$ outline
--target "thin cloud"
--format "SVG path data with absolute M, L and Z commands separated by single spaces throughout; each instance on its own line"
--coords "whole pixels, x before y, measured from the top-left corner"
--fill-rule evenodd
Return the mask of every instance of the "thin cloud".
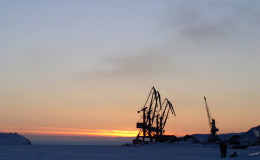
M 179 37 L 182 39 L 184 38 L 192 41 L 195 43 L 200 43 L 202 42 L 207 44 L 211 42 L 216 43 L 216 40 L 220 42 L 225 41 L 230 38 L 248 34 L 253 34 L 254 32 L 258 32 L 258 27 L 260 23 L 259 19 L 260 19 L 259 3 L 240 1 L 216 1 L 198 2 L 185 1 L 178 5 L 169 11 L 167 13 L 167 17 L 166 21 L 168 29 L 178 33 Z
M 139 78 L 144 77 L 148 77 L 161 75 L 166 73 L 170 70 L 174 70 L 173 66 L 174 66 L 175 59 L 174 58 L 176 55 L 172 53 L 169 53 L 161 47 L 156 48 L 158 47 L 152 47 L 143 51 L 138 51 L 138 49 L 135 53 L 131 54 L 119 54 L 116 56 L 108 57 L 102 59 L 100 63 L 104 66 L 106 67 L 102 68 L 99 68 L 92 71 L 86 71 L 83 76 L 84 79 L 84 77 L 89 79 L 94 78 L 100 78 L 102 77 L 108 79 L 120 78 L 139 77 Z M 150 48 L 155 48 L 153 49 Z

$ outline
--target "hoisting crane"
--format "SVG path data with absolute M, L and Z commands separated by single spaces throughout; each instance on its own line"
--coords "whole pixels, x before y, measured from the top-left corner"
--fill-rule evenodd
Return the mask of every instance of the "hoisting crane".
M 165 104 L 164 110 L 163 111 L 159 118 L 160 120 L 160 135 L 164 134 L 163 133 L 163 130 L 166 124 L 167 118 L 168 120 L 169 111 L 171 111 L 172 115 L 173 113 L 175 117 L 176 115 L 171 102 L 166 98 L 165 99 L 163 102 L 162 106 Z M 167 113 L 165 117 L 165 115 L 166 111 Z
M 216 134 L 219 130 L 220 129 L 216 128 L 215 119 L 212 118 L 210 113 L 208 105 L 206 99 L 205 95 L 204 98 L 204 99 L 206 107 L 207 114 L 210 128 L 211 136 L 210 138 L 209 136 L 209 141 L 213 142 L 217 140 Z
M 155 138 L 155 141 L 157 141 L 158 137 L 163 134 L 163 129 L 164 129 L 170 110 L 175 116 L 175 113 L 172 105 L 170 101 L 166 98 L 163 103 L 162 105 L 161 101 L 161 97 L 159 92 L 153 87 L 152 88 L 144 105 L 143 108 L 138 111 L 138 113 L 142 112 L 142 122 L 137 122 L 137 128 L 141 128 L 135 140 L 133 140 L 133 143 L 136 143 L 145 142 L 146 137 L 147 139 L 148 137 L 151 143 Z M 142 136 L 142 141 L 138 138 Z M 156 118 L 156 124 L 153 123 Z M 162 113 L 162 110 L 164 104 L 164 109 Z
M 160 94 L 153 86 L 152 88 L 145 103 L 143 108 L 142 109 L 138 111 L 138 113 L 143 112 L 143 117 L 142 115 L 143 122 L 141 123 L 137 123 L 137 128 L 141 128 L 137 136 L 138 139 L 141 136 L 143 140 L 144 143 L 145 139 L 145 138 L 149 138 L 151 142 L 154 137 L 156 131 L 156 127 L 152 127 L 154 120 L 155 116 L 156 110 L 158 107 L 159 106 L 161 110 L 161 99 Z M 148 105 L 146 104 L 149 102 L 150 102 Z

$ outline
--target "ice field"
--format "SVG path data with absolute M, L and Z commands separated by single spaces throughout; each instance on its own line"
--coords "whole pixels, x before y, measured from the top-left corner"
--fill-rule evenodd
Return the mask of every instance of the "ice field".
M 127 146 L 111 146 L 79 145 L 13 145 L 0 145 L 0 159 L 3 160 L 147 160 L 181 160 L 185 159 L 204 160 L 209 160 L 220 159 L 219 145 L 186 144 L 149 144 L 151 145 Z M 260 146 L 250 146 L 248 149 L 236 150 L 238 154 L 238 158 L 232 158 L 228 157 L 227 159 L 250 159 L 255 160 L 260 159 Z M 234 152 L 235 150 L 228 148 L 228 156 Z

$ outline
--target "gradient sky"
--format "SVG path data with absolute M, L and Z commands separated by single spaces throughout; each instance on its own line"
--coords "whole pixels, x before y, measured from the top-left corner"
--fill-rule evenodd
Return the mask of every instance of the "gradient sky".
M 0 5 L 0 127 L 0 132 L 17 132 L 27 135 L 62 135 L 91 136 L 86 133 L 108 133 L 103 136 L 109 136 L 116 131 L 122 135 L 125 130 L 134 135 L 138 130 L 134 127 L 141 116 L 136 113 L 144 104 L 152 85 L 161 93 L 162 98 L 167 98 L 173 103 L 177 118 L 170 117 L 167 123 L 168 133 L 179 135 L 198 133 L 209 133 L 209 128 L 203 96 L 206 96 L 212 115 L 216 120 L 220 133 L 245 131 L 259 124 L 260 106 L 260 37 L 260 2 L 255 0 L 247 1 L 238 0 L 178 1 L 135 0 L 129 1 L 104 1 L 65 0 L 59 1 L 1 0 Z

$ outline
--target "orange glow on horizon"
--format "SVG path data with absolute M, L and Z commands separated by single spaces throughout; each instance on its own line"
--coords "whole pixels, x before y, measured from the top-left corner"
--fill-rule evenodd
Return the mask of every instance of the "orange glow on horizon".
M 8 126 L 0 126 L 1 132 L 7 132 L 12 133 L 16 132 L 23 135 L 41 135 L 52 136 L 77 136 L 96 137 L 136 137 L 139 131 L 123 130 L 113 130 L 93 129 L 89 129 L 73 128 L 69 128 L 49 127 L 26 127 Z M 167 135 L 174 135 L 178 137 L 187 135 L 187 133 L 177 132 L 170 132 L 172 131 L 164 133 Z
M 83 129 L 69 128 L 65 128 L 45 127 L 29 127 L 19 128 L 12 126 L 0 126 L 1 130 L 4 132 L 15 132 L 26 135 L 32 134 L 33 135 L 40 135 L 59 136 L 57 135 L 66 136 L 93 136 L 112 137 L 136 137 L 136 136 L 138 133 L 138 131 L 118 130 L 112 130 L 92 129 Z

